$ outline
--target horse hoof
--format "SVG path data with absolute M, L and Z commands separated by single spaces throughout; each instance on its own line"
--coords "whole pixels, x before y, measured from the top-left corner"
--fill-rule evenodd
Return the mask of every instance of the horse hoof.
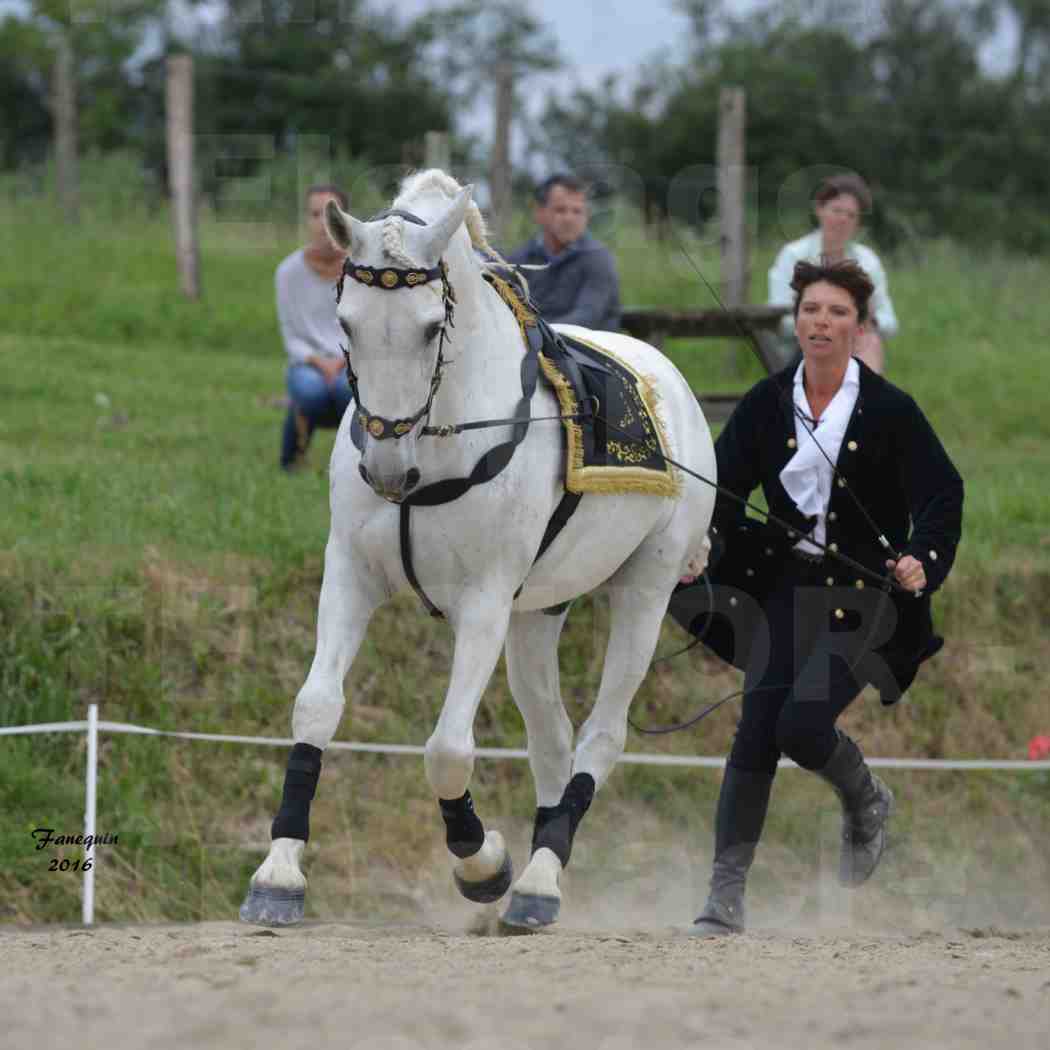
M 284 889 L 276 887 L 259 887 L 251 886 L 248 894 L 241 906 L 239 913 L 240 920 L 247 923 L 265 926 L 284 926 L 298 924 L 304 918 L 305 889 Z
M 690 926 L 686 932 L 688 936 L 703 938 L 720 938 L 740 935 L 744 932 L 742 927 L 729 926 L 716 920 L 699 918 Z
M 560 899 L 552 896 L 513 892 L 507 908 L 500 921 L 502 926 L 516 930 L 535 931 L 551 925 L 556 922 L 560 909 Z
M 474 882 L 469 882 L 461 878 L 454 870 L 453 875 L 455 883 L 459 891 L 466 899 L 478 903 L 491 903 L 499 900 L 507 892 L 513 881 L 513 865 L 509 850 L 504 855 L 504 860 L 498 872 L 486 879 Z

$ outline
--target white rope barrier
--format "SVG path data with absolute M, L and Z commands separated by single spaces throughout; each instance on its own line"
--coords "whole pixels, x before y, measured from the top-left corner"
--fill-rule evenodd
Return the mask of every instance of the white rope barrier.
M 1036 772 L 1050 770 L 1050 761 L 977 759 L 866 758 L 867 765 L 875 767 L 920 770 L 971 770 Z M 290 737 L 263 737 L 180 731 L 166 731 L 134 724 L 97 720 L 97 731 L 224 743 L 251 744 L 265 746 L 290 747 L 296 742 Z M 625 752 L 618 762 L 629 764 L 676 767 L 692 767 L 719 768 L 725 765 L 725 757 L 718 757 Z M 333 741 L 325 749 L 361 753 L 422 756 L 425 750 L 422 745 Z M 89 705 L 89 720 L 6 727 L 0 727 L 0 736 L 89 731 L 91 709 L 97 713 L 97 705 Z M 475 748 L 475 755 L 479 758 L 526 760 L 529 754 L 523 749 L 492 748 Z M 782 758 L 780 767 L 794 767 L 795 763 Z
M 140 735 L 212 742 L 291 747 L 296 742 L 291 738 L 257 737 L 181 731 L 168 731 L 131 724 L 98 720 L 98 704 L 90 704 L 87 720 L 0 727 L 0 736 L 74 732 L 87 732 L 87 745 L 84 836 L 92 844 L 85 849 L 83 875 L 82 920 L 85 926 L 93 923 L 94 896 L 97 771 L 97 744 L 99 732 Z M 1050 761 L 970 759 L 868 758 L 867 763 L 873 767 L 919 770 L 962 770 L 1027 772 L 1050 771 Z M 725 764 L 725 757 L 717 757 L 625 752 L 619 761 L 628 764 L 688 768 L 722 768 Z M 362 753 L 422 756 L 425 749 L 420 745 L 332 741 L 326 749 Z M 479 758 L 526 760 L 529 756 L 525 749 L 475 748 L 475 755 Z M 780 762 L 781 767 L 797 768 L 796 763 L 785 759 Z

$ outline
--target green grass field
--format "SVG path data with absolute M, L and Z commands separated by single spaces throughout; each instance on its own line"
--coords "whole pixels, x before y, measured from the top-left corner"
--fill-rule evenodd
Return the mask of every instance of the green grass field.
M 332 435 L 320 434 L 311 455 L 314 469 L 288 478 L 276 469 L 284 365 L 272 305 L 272 269 L 296 243 L 296 230 L 207 219 L 202 230 L 204 302 L 188 304 L 178 294 L 168 219 L 130 202 L 69 229 L 38 199 L 2 212 L 9 251 L 2 257 L 0 480 L 0 725 L 82 718 L 90 701 L 110 720 L 224 733 L 288 736 L 292 700 L 308 668 L 328 515 L 325 471 Z M 888 376 L 918 397 L 967 482 L 965 534 L 956 569 L 937 606 L 949 648 L 923 672 L 904 703 L 888 712 L 872 699 L 857 703 L 845 721 L 872 755 L 1023 758 L 1027 739 L 1050 728 L 1045 669 L 1050 652 L 1050 403 L 1044 343 L 1050 327 L 1050 262 L 974 254 L 937 242 L 916 258 L 890 262 L 891 287 L 903 331 L 889 348 Z M 229 918 L 266 846 L 286 757 L 283 750 L 105 735 L 101 747 L 98 831 L 120 834 L 118 847 L 99 847 L 98 916 L 111 920 Z M 1022 921 L 1050 871 L 1050 778 L 1043 774 L 896 774 L 903 843 L 869 898 L 901 916 L 893 879 L 926 879 L 909 898 L 910 914 L 989 915 L 1002 871 L 1012 871 L 1013 894 L 1000 917 Z M 442 828 L 418 759 L 332 756 L 326 761 L 309 845 L 310 915 L 417 914 L 448 889 Z M 78 876 L 47 871 L 48 853 L 34 852 L 33 827 L 81 830 L 83 736 L 0 738 L 0 922 L 65 921 L 78 917 Z M 718 775 L 620 767 L 591 813 L 570 876 L 599 891 L 645 884 L 646 864 L 670 843 L 687 853 L 700 904 Z M 378 615 L 352 673 L 340 738 L 422 743 L 436 720 L 449 664 L 451 637 L 405 597 Z M 783 773 L 764 852 L 790 861 L 755 876 L 774 899 L 808 882 L 816 861 L 811 812 L 834 813 L 827 791 L 810 777 Z M 623 227 L 614 237 L 628 304 L 712 306 L 676 241 L 648 242 L 637 228 Z M 673 722 L 737 687 L 737 677 L 695 652 L 652 670 L 634 707 L 635 718 L 652 725 Z M 571 616 L 561 649 L 566 703 L 577 724 L 586 714 L 600 673 L 606 609 L 583 598 Z M 533 802 L 525 765 L 479 762 L 473 789 L 481 813 L 511 828 L 521 861 Z M 675 343 L 670 350 L 696 389 L 741 390 L 762 374 L 743 346 Z M 643 741 L 632 735 L 628 748 L 718 755 L 727 749 L 735 717 L 730 703 L 692 732 Z M 483 700 L 476 733 L 481 745 L 521 746 L 524 735 L 500 671 Z M 761 302 L 772 245 L 755 251 L 753 299 Z M 711 248 L 689 241 L 692 259 L 714 283 L 718 259 Z M 626 828 L 647 859 L 609 861 Z M 684 635 L 668 625 L 661 650 L 681 644 Z

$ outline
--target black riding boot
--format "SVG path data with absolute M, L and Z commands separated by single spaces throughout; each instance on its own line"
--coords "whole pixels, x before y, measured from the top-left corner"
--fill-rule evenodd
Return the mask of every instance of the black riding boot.
M 886 839 L 885 825 L 893 810 L 894 800 L 893 794 L 884 782 L 871 772 L 855 742 L 840 730 L 836 730 L 839 739 L 829 761 L 817 773 L 835 789 L 842 803 L 843 815 L 839 881 L 843 886 L 859 886 L 872 875 L 883 853 Z
M 715 855 L 708 900 L 700 916 L 695 921 L 690 932 L 700 936 L 717 936 L 742 932 L 745 927 L 744 893 L 746 877 L 752 863 L 767 811 L 773 778 L 769 773 L 742 770 L 727 764 L 724 774 L 716 814 Z

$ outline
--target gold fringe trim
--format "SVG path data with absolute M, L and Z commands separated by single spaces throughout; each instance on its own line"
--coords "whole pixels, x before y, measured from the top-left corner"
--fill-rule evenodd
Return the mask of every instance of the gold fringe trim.
M 536 318 L 534 314 L 515 293 L 511 285 L 504 279 L 489 271 L 488 279 L 513 314 L 519 326 L 523 340 L 527 342 L 526 328 L 535 324 Z
M 637 467 L 609 467 L 585 466 L 583 460 L 584 452 L 581 426 L 574 420 L 565 420 L 568 450 L 565 489 L 580 494 L 589 492 L 610 494 L 635 492 L 675 499 L 681 496 L 681 482 L 676 472 L 669 464 L 660 470 Z M 616 354 L 590 341 L 575 336 L 571 337 L 613 359 L 634 377 L 638 392 L 652 421 L 662 455 L 667 455 L 665 426 L 659 406 L 662 399 L 651 378 L 642 375 Z M 573 388 L 554 365 L 541 354 L 540 364 L 544 374 L 555 390 L 562 414 L 571 415 L 579 411 Z
M 580 493 L 588 490 L 576 487 L 576 480 L 584 468 L 584 453 L 582 431 L 580 424 L 574 419 L 563 420 L 567 435 L 567 461 L 565 487 L 569 492 Z M 554 388 L 562 415 L 575 415 L 579 410 L 575 394 L 570 384 L 552 362 L 540 352 L 539 357 L 540 366 L 545 376 Z
M 663 397 L 657 387 L 655 378 L 649 375 L 638 375 L 638 381 L 643 402 L 654 424 L 661 453 L 665 457 L 669 455 L 668 448 L 666 419 L 663 410 Z M 679 471 L 670 463 L 665 463 L 666 474 L 674 481 L 674 498 L 681 496 L 682 482 Z M 626 363 L 621 361 L 625 368 L 631 368 Z

